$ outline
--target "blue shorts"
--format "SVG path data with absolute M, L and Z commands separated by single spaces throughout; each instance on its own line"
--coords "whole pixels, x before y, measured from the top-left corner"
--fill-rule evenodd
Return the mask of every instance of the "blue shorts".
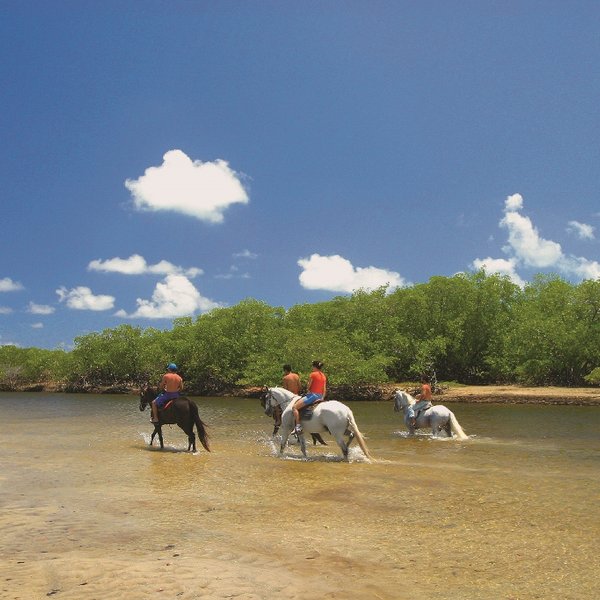
M 321 394 L 309 392 L 307 395 L 302 398 L 304 407 L 305 406 L 309 406 L 322 399 L 323 395 Z
M 179 392 L 162 392 L 155 400 L 156 406 L 160 409 L 164 408 L 165 404 L 171 400 L 179 397 Z

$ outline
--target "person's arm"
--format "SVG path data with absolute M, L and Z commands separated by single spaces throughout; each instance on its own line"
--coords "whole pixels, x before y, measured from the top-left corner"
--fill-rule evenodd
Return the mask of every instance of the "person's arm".
M 321 399 L 325 400 L 327 389 L 327 382 L 326 377 L 324 382 L 323 389 L 323 398 Z

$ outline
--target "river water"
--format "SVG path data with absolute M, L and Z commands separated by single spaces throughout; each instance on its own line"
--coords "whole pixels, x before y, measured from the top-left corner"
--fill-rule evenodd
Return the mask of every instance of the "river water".
M 327 447 L 309 447 L 309 460 L 301 460 L 297 446 L 279 458 L 270 437 L 272 423 L 255 399 L 196 398 L 202 418 L 209 425 L 213 452 L 186 453 L 187 437 L 176 426 L 164 426 L 166 450 L 149 449 L 149 412 L 140 413 L 135 396 L 0 394 L 0 599 L 35 598 L 81 599 L 210 598 L 267 599 L 313 597 L 343 599 L 567 599 L 600 597 L 600 407 L 449 404 L 469 437 L 468 441 L 434 440 L 423 434 L 409 439 L 390 402 L 349 403 L 374 459 L 368 462 L 354 446 L 346 463 L 332 439 Z

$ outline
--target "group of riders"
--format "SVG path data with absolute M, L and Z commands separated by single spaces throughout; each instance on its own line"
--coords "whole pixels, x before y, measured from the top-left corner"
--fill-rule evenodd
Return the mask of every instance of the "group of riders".
M 292 406 L 295 422 L 295 434 L 303 432 L 300 422 L 300 411 L 304 408 L 315 405 L 326 400 L 327 388 L 327 378 L 323 370 L 323 365 L 322 361 L 314 360 L 312 364 L 312 369 L 307 384 L 307 394 L 301 395 L 302 386 L 299 375 L 293 371 L 289 364 L 283 365 L 283 373 L 282 386 L 299 397 Z M 179 367 L 174 363 L 169 363 L 159 385 L 160 394 L 152 401 L 152 415 L 151 419 L 153 423 L 159 423 L 158 411 L 164 408 L 168 402 L 178 397 L 183 388 L 183 380 L 177 372 Z M 408 408 L 408 414 L 409 424 L 414 428 L 419 413 L 431 407 L 432 393 L 431 385 L 425 376 L 421 383 L 421 392 L 416 396 L 417 402 Z

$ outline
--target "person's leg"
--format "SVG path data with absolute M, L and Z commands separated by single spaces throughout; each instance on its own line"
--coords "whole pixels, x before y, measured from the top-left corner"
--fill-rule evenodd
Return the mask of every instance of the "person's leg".
M 296 401 L 292 407 L 292 409 L 295 421 L 295 427 L 296 431 L 301 430 L 300 419 L 300 411 L 305 405 L 305 398 L 301 398 Z
M 154 424 L 159 422 L 158 415 L 158 408 L 156 402 L 156 400 L 153 400 L 151 404 L 151 414 L 152 412 L 151 420 Z

